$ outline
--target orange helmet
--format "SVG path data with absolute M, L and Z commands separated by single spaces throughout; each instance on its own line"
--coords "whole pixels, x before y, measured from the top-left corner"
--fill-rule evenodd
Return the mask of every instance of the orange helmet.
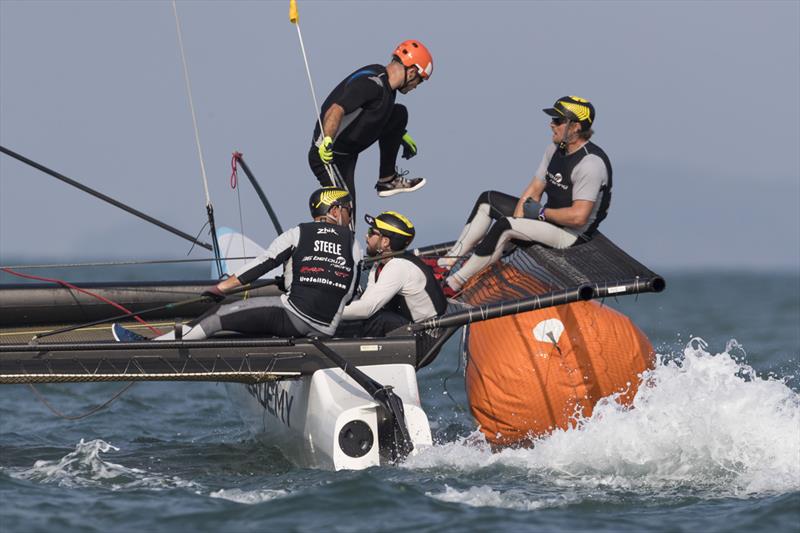
M 426 80 L 430 78 L 433 70 L 433 63 L 431 54 L 428 50 L 420 41 L 413 40 L 407 40 L 399 44 L 394 51 L 393 55 L 397 57 L 404 66 L 409 67 L 416 67 L 421 77 Z

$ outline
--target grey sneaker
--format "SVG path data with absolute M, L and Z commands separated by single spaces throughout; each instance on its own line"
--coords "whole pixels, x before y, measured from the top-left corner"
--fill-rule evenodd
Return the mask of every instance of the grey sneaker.
M 407 178 L 408 170 L 396 172 L 394 179 L 387 181 L 379 181 L 375 186 L 378 196 L 383 197 L 388 197 L 400 193 L 416 191 L 424 186 L 426 182 L 426 178 Z

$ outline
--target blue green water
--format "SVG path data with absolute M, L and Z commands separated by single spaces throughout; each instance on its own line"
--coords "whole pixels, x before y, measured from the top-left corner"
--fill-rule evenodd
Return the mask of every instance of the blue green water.
M 661 357 L 630 411 L 611 403 L 602 405 L 576 428 L 543 438 L 534 448 L 493 453 L 483 444 L 468 413 L 457 339 L 453 339 L 434 364 L 419 373 L 422 399 L 438 444 L 402 465 L 339 473 L 296 468 L 275 449 L 253 438 L 239 420 L 221 384 L 136 384 L 105 411 L 74 423 L 53 416 L 26 386 L 4 386 L 0 391 L 0 531 L 34 531 L 446 531 L 514 529 L 544 531 L 800 531 L 800 278 L 797 273 L 715 273 L 667 273 L 667 292 L 608 303 L 629 315 L 650 337 Z M 122 386 L 118 383 L 38 387 L 62 412 L 78 413 L 109 398 Z

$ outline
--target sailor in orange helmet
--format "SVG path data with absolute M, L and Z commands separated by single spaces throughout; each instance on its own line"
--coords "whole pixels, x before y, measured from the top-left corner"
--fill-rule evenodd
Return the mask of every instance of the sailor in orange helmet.
M 588 100 L 575 96 L 565 96 L 558 99 L 552 107 L 542 110 L 551 117 L 552 144 L 548 146 L 534 177 L 519 198 L 497 191 L 484 191 L 478 198 L 467 223 L 457 241 L 445 257 L 439 260 L 439 266 L 447 268 L 452 266 L 459 257 L 474 252 L 461 268 L 447 278 L 445 292 L 449 295 L 459 291 L 466 281 L 490 264 L 499 259 L 507 243 L 512 239 L 538 243 L 554 248 L 566 248 L 590 239 L 606 216 L 610 204 L 612 181 L 612 170 L 610 160 L 602 149 L 591 141 L 595 119 L 595 108 Z M 539 205 L 543 194 L 547 195 L 547 204 Z
M 409 159 L 418 153 L 416 143 L 407 132 L 408 112 L 404 105 L 394 103 L 397 91 L 406 94 L 431 77 L 433 69 L 432 56 L 426 47 L 418 40 L 408 40 L 398 44 L 388 65 L 373 64 L 358 69 L 338 84 L 323 103 L 320 114 L 323 130 L 316 123 L 309 155 L 309 165 L 322 186 L 336 186 L 346 188 L 355 202 L 354 174 L 358 155 L 378 140 L 380 151 L 380 166 L 378 180 L 375 186 L 378 196 L 385 197 L 417 190 L 425 185 L 425 178 L 406 178 L 407 172 L 396 169 L 396 160 L 400 146 L 403 145 L 403 157 Z

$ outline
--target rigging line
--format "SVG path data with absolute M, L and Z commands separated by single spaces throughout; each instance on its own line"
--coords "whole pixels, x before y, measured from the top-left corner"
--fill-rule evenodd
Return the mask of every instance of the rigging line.
M 102 404 L 94 407 L 85 413 L 78 415 L 66 415 L 54 407 L 37 389 L 33 384 L 29 383 L 28 384 L 31 389 L 40 401 L 54 414 L 59 417 L 69 420 L 79 420 L 90 416 L 109 406 L 114 401 L 120 397 L 132 387 L 136 382 L 132 382 L 129 383 L 115 394 L 108 400 Z
M 211 200 L 208 185 L 207 177 L 198 128 L 190 81 L 187 61 L 185 55 L 184 47 L 180 23 L 176 4 L 176 0 L 171 0 L 176 26 L 179 47 L 182 61 L 184 78 L 189 102 L 193 125 L 196 145 L 200 162 L 201 172 L 204 188 L 206 200 L 206 205 L 211 205 Z
M 188 234 L 110 197 L 40 164 L 7 148 L 0 146 L 0 152 L 16 159 L 40 171 L 64 182 L 95 197 L 153 224 L 191 242 L 209 250 L 213 250 L 212 245 L 200 241 Z
M 449 391 L 447 387 L 447 383 L 449 379 L 457 375 L 461 371 L 462 357 L 465 347 L 466 327 L 462 334 L 459 344 L 458 364 L 456 369 L 450 374 L 444 378 L 442 383 L 444 392 L 460 413 L 464 414 L 467 412 L 456 400 Z
M 299 22 L 299 16 L 297 12 L 296 4 L 295 0 L 292 0 L 290 4 L 290 22 L 296 26 L 300 46 L 307 74 L 316 116 L 320 129 L 320 135 L 324 138 L 325 134 L 320 114 L 320 107 L 319 107 L 310 71 L 309 63 L 305 49 Z M 332 184 L 338 186 L 338 181 L 335 176 L 331 165 L 326 163 L 325 167 Z M 342 188 L 348 190 L 342 179 Z
M 184 47 L 179 17 L 177 10 L 176 0 L 172 0 L 172 5 L 175 21 L 177 34 L 183 69 L 184 78 L 190 107 L 195 139 L 200 165 L 206 201 L 206 209 L 211 233 L 213 250 L 216 260 L 217 269 L 219 276 L 223 275 L 222 263 L 215 223 L 214 219 L 213 206 L 211 201 L 205 164 L 203 155 L 192 92 L 187 62 Z
M 184 263 L 204 262 L 215 261 L 215 258 L 196 258 L 192 259 L 165 259 L 143 260 L 128 260 L 97 262 L 75 263 L 47 264 L 15 265 L 0 265 L 0 270 L 7 268 L 12 269 L 40 269 L 71 268 L 121 266 L 154 265 Z M 229 257 L 228 260 L 248 260 L 253 259 L 257 256 L 241 256 L 237 257 Z
M 238 174 L 237 155 L 241 156 L 240 152 L 234 151 L 231 161 L 231 167 L 232 171 L 230 179 L 230 187 L 236 191 L 240 224 L 240 233 L 242 248 L 242 254 L 246 254 L 245 237 L 245 231 L 243 219 L 243 214 L 242 210 L 240 189 L 238 186 Z
M 93 292 L 74 285 L 64 280 L 43 277 L 17 272 L 7 268 L 3 268 L 2 271 L 19 277 L 59 284 L 70 289 L 80 292 L 97 299 L 114 307 L 132 316 L 132 317 L 158 335 L 162 332 L 155 328 L 123 306 L 111 300 Z

